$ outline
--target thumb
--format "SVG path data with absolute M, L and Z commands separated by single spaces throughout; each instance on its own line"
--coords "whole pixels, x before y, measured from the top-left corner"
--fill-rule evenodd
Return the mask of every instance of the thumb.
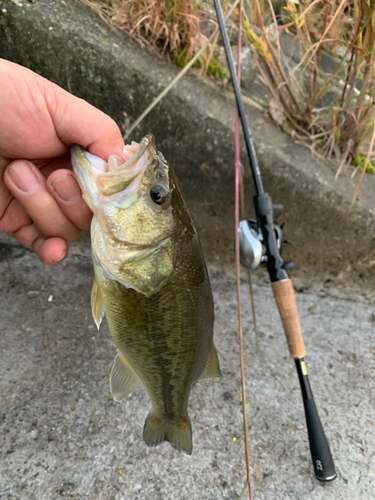
M 76 143 L 80 145 L 91 153 L 106 160 L 110 154 L 115 154 L 124 159 L 123 150 L 124 144 L 120 130 L 114 120 L 107 115 L 84 100 L 74 96 L 51 82 L 45 80 L 46 84 L 51 85 L 51 91 L 45 93 L 47 103 L 52 120 L 53 120 L 56 132 L 61 141 L 68 146 Z

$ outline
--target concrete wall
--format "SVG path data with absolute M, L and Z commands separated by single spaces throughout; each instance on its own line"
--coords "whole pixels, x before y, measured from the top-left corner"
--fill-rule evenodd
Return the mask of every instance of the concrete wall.
M 40 0 L 34 3 L 23 1 L 21 7 L 10 1 L 0 0 L 0 56 L 28 67 L 95 105 L 112 116 L 123 129 L 129 126 L 177 73 L 178 69 L 164 60 L 159 59 L 124 35 L 113 30 L 82 5 L 71 0 Z M 285 204 L 285 236 L 290 245 L 285 245 L 285 257 L 293 256 L 300 267 L 319 270 L 340 269 L 356 262 L 370 253 L 375 247 L 375 210 L 374 195 L 375 179 L 368 176 L 355 208 L 349 208 L 354 186 L 346 179 L 341 178 L 335 183 L 332 170 L 312 156 L 309 150 L 297 145 L 268 121 L 262 112 L 247 102 L 247 113 L 258 155 L 265 186 L 275 202 Z M 232 258 L 233 213 L 234 103 L 233 96 L 208 80 L 187 76 L 143 122 L 133 134 L 132 139 L 136 140 L 149 131 L 156 136 L 157 145 L 176 170 L 202 239 L 207 257 L 226 265 Z M 246 194 L 251 208 L 253 192 L 247 158 L 243 155 L 246 174 Z

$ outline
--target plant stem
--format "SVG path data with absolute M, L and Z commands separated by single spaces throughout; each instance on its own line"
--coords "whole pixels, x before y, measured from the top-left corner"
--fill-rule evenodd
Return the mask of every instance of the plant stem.
M 177 76 L 157 97 L 145 110 L 136 120 L 131 126 L 129 130 L 124 134 L 123 140 L 125 141 L 134 130 L 150 112 L 168 93 L 179 81 L 189 70 L 195 63 L 206 49 L 210 43 L 218 33 L 219 28 L 217 28 L 208 39 L 201 49 L 197 53 L 189 62 L 179 73 Z M 227 20 L 230 16 L 238 4 L 240 0 L 236 0 L 226 15 L 225 20 Z
M 245 374 L 244 363 L 242 318 L 241 307 L 240 272 L 240 245 L 239 240 L 240 206 L 240 184 L 241 174 L 240 151 L 240 119 L 238 107 L 236 109 L 235 132 L 235 237 L 236 259 L 236 275 L 237 295 L 238 317 L 239 340 L 240 352 L 241 378 L 243 414 L 244 439 L 247 481 L 249 500 L 252 499 L 251 489 L 250 466 L 250 459 L 248 435 L 246 399 Z M 239 0 L 238 32 L 237 55 L 237 78 L 240 85 L 241 78 L 241 55 L 242 11 L 242 0 Z

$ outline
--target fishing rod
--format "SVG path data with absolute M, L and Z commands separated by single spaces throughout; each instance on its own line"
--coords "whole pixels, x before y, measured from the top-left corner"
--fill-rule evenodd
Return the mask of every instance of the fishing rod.
M 294 359 L 302 393 L 311 454 L 316 479 L 326 482 L 334 480 L 336 476 L 335 468 L 329 446 L 316 406 L 309 380 L 304 357 L 306 353 L 303 340 L 296 304 L 292 283 L 287 274 L 288 262 L 284 262 L 280 255 L 282 236 L 282 231 L 274 222 L 274 218 L 282 214 L 282 207 L 273 205 L 270 197 L 264 190 L 255 150 L 247 120 L 240 89 L 233 61 L 231 49 L 219 0 L 214 0 L 215 7 L 237 104 L 256 192 L 254 203 L 257 221 L 241 221 L 238 228 L 240 239 L 241 264 L 250 269 L 255 269 L 263 264 L 267 267 L 275 299 L 282 323 L 291 357 Z

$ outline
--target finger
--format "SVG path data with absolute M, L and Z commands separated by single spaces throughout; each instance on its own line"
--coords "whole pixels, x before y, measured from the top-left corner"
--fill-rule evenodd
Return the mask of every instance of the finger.
M 64 214 L 75 226 L 84 231 L 89 231 L 92 217 L 92 213 L 82 198 L 82 193 L 71 171 L 64 169 L 59 169 L 51 174 L 47 180 L 47 188 L 57 202 L 60 208 Z
M 64 215 L 55 199 L 48 191 L 46 186 L 46 182 L 43 176 L 39 171 L 31 162 L 24 160 L 19 160 L 10 164 L 5 171 L 4 180 L 9 190 L 24 208 L 26 212 L 34 222 L 44 237 L 60 237 L 67 241 L 71 241 L 77 237 L 79 233 L 79 229 Z
M 28 225 L 32 222 L 30 218 L 25 211 L 25 210 L 18 200 L 14 198 L 12 194 L 7 190 L 7 191 L 3 197 L 6 204 L 0 218 L 0 231 L 3 232 L 12 233 L 20 228 L 20 227 Z M 2 201 L 0 197 L 0 206 Z
M 45 94 L 49 111 L 55 127 L 56 133 L 63 143 L 70 145 L 77 143 L 89 150 L 89 152 L 106 160 L 110 154 L 115 154 L 123 158 L 123 151 L 124 143 L 119 129 L 116 123 L 107 115 L 85 101 L 74 96 L 52 83 L 45 80 L 46 84 L 50 85 L 53 92 L 48 92 Z
M 69 153 L 69 147 L 76 142 L 94 154 L 106 160 L 110 154 L 116 154 L 123 158 L 122 150 L 124 146 L 120 131 L 115 122 L 107 115 L 85 101 L 76 97 L 44 78 L 25 68 L 5 60 L 0 60 L 2 76 L 9 84 L 9 94 L 0 97 L 2 123 L 9 126 L 3 127 L 2 134 L 10 140 L 5 142 L 11 146 L 5 156 L 14 157 L 14 150 L 18 151 L 20 155 L 32 159 L 54 157 Z M 14 114 L 14 103 L 19 101 L 22 94 L 22 109 L 27 109 L 32 120 L 19 120 L 19 135 L 12 134 L 12 118 Z M 35 140 L 36 134 L 38 130 L 43 130 L 43 136 Z
M 55 265 L 63 261 L 66 257 L 68 253 L 68 246 L 66 241 L 60 238 L 52 237 L 54 238 L 45 239 L 40 233 L 35 224 L 32 223 L 22 227 L 13 233 L 13 235 L 20 243 L 34 251 L 37 255 L 42 263 L 48 265 Z
M 33 161 L 33 163 L 39 170 L 42 174 L 46 180 L 54 171 L 61 169 L 65 169 L 72 170 L 70 155 L 56 158 L 51 160 L 38 161 Z
M 67 257 L 68 253 L 68 245 L 66 241 L 61 238 L 53 237 L 44 241 L 39 247 L 36 252 L 40 260 L 43 264 L 50 265 L 56 265 L 62 262 Z

